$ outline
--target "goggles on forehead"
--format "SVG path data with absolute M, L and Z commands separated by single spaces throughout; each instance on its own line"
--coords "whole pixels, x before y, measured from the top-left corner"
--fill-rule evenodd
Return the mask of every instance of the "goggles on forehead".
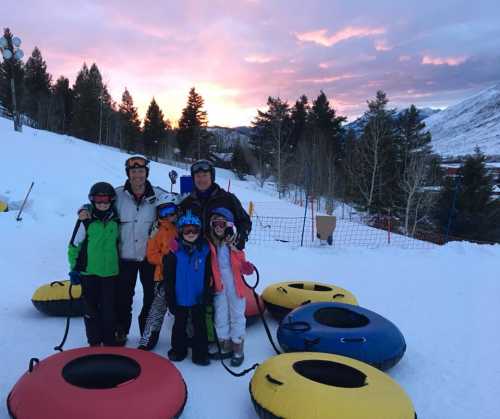
M 207 172 L 212 170 L 212 167 L 209 162 L 203 161 L 199 162 L 197 162 L 192 165 L 191 169 L 192 173 L 195 173 L 201 171 L 205 171 Z
M 159 208 L 158 211 L 158 216 L 161 218 L 165 218 L 172 215 L 176 214 L 177 210 L 177 206 L 174 204 L 169 204 L 171 205 L 166 205 Z
M 127 159 L 125 164 L 127 168 L 131 169 L 132 168 L 144 168 L 148 167 L 149 162 L 150 161 L 142 157 L 132 157 L 128 159 Z
M 110 203 L 113 201 L 113 197 L 109 195 L 95 195 L 91 196 L 91 201 L 94 203 Z
M 220 219 L 215 219 L 211 221 L 210 225 L 214 228 L 218 227 L 221 228 L 232 227 L 235 225 L 232 222 Z
M 200 228 L 198 226 L 192 225 L 187 225 L 182 228 L 182 234 L 186 235 L 193 234 L 197 234 L 200 232 Z

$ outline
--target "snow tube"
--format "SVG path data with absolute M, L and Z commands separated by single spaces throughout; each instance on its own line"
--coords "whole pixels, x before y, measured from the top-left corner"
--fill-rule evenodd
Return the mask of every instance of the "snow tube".
M 342 288 L 332 285 L 313 282 L 295 281 L 289 282 L 282 282 L 270 285 L 263 292 L 262 297 L 268 310 L 276 319 L 280 320 L 293 309 L 312 302 L 339 302 L 357 305 L 357 301 L 353 294 Z
M 0 212 L 6 212 L 8 211 L 8 207 L 7 203 L 6 203 L 2 201 L 0 201 Z
M 40 287 L 36 290 L 32 297 L 32 304 L 42 313 L 52 316 L 83 316 L 84 310 L 83 300 L 81 297 L 81 286 L 73 286 L 71 290 L 72 292 L 73 300 L 70 301 L 69 291 L 70 281 L 67 280 L 63 281 L 55 281 Z
M 361 307 L 342 303 L 312 303 L 294 310 L 284 317 L 280 324 L 277 335 L 280 344 L 284 351 L 288 352 L 305 351 L 331 353 L 345 356 L 362 361 L 383 370 L 387 369 L 395 365 L 402 357 L 406 349 L 405 339 L 400 331 L 393 323 L 376 313 Z
M 278 355 L 271 358 L 257 368 L 250 382 L 250 393 L 256 411 L 260 418 L 315 419 L 415 419 L 416 415 L 411 401 L 403 389 L 387 375 L 371 366 L 353 359 L 337 355 L 301 352 Z
M 31 361 L 29 371 L 24 374 L 14 386 L 7 399 L 9 414 L 15 419 L 85 419 L 164 418 L 179 417 L 187 400 L 187 391 L 185 383 L 180 373 L 170 361 L 151 352 L 127 348 L 93 347 L 69 350 L 51 356 L 36 364 Z

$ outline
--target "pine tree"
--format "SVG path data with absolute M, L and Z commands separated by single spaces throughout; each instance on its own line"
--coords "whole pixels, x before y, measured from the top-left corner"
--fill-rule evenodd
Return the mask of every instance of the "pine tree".
M 231 161 L 231 170 L 237 175 L 239 179 L 244 180 L 246 175 L 250 174 L 251 170 L 250 161 L 250 151 L 242 146 L 239 142 L 235 147 Z
M 492 201 L 493 179 L 487 172 L 484 155 L 477 148 L 475 154 L 468 157 L 459 169 L 455 179 L 447 178 L 443 189 L 440 195 L 435 215 L 436 222 L 440 230 L 448 235 L 474 240 L 484 240 L 489 238 L 492 232 L 496 227 L 499 219 L 497 203 Z
M 177 138 L 182 157 L 192 157 L 198 159 L 208 157 L 208 151 L 209 147 L 208 140 L 209 136 L 206 129 L 208 123 L 207 116 L 207 112 L 203 110 L 204 102 L 202 96 L 197 93 L 194 87 L 190 89 L 186 107 L 183 109 L 177 133 Z
M 47 128 L 48 124 L 48 116 L 51 88 L 51 83 L 52 77 L 47 71 L 47 66 L 39 49 L 35 47 L 30 57 L 26 62 L 24 74 L 24 82 L 23 111 L 33 122 L 35 126 L 42 128 Z
M 51 101 L 52 103 L 50 117 L 49 129 L 59 133 L 66 134 L 71 126 L 71 121 L 73 105 L 73 93 L 69 85 L 69 80 L 61 75 L 52 88 Z
M 8 113 L 12 116 L 13 112 L 13 107 L 11 83 L 12 78 L 14 78 L 16 97 L 17 109 L 19 113 L 21 111 L 20 106 L 22 102 L 24 86 L 23 84 L 24 68 L 23 62 L 19 60 L 7 59 L 9 60 L 4 59 L 0 64 L 0 104 L 7 109 Z M 12 40 L 13 36 L 9 28 L 5 28 L 3 36 L 7 39 L 8 48 L 12 51 L 13 49 Z
M 121 126 L 122 146 L 126 151 L 141 151 L 141 144 L 139 144 L 141 131 L 139 118 L 137 110 L 134 106 L 133 99 L 128 90 L 126 88 L 122 95 L 122 99 L 119 110 Z
M 89 70 L 85 62 L 77 77 L 73 87 L 74 97 L 74 112 L 72 120 L 72 134 L 76 136 L 90 141 L 102 143 L 103 135 L 106 131 L 105 123 L 107 114 L 112 110 L 111 98 L 106 87 L 102 81 L 102 77 L 98 68 L 94 62 Z
M 334 108 L 331 106 L 325 93 L 322 90 L 314 101 L 308 116 L 308 124 L 310 151 L 310 167 L 312 179 L 310 192 L 314 195 L 323 195 L 327 196 L 328 210 L 333 211 L 333 198 L 335 194 L 335 190 L 338 185 L 341 178 L 338 174 L 342 157 L 341 139 L 342 135 L 342 123 L 347 119 L 344 117 L 338 117 Z
M 145 153 L 151 157 L 155 157 L 158 160 L 160 145 L 165 141 L 167 125 L 165 122 L 163 113 L 156 102 L 154 98 L 153 98 L 149 106 L 144 120 L 143 139 Z

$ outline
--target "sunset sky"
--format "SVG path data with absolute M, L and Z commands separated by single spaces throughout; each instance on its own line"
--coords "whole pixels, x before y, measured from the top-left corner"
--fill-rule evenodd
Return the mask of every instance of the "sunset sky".
M 264 108 L 268 96 L 280 96 L 292 104 L 303 92 L 312 100 L 323 90 L 340 114 L 353 118 L 363 113 L 367 101 L 380 89 L 386 91 L 394 107 L 414 103 L 420 106 L 444 107 L 457 102 L 475 92 L 500 82 L 500 2 L 496 0 L 457 1 L 447 0 L 352 1 L 329 0 L 234 0 L 129 1 L 12 0 L 2 3 L 0 22 L 23 40 L 24 55 L 29 56 L 35 46 L 39 47 L 54 79 L 63 74 L 73 82 L 84 61 L 89 65 L 96 62 L 114 99 L 119 101 L 125 86 L 129 89 L 142 117 L 154 94 L 166 116 L 175 124 L 185 104 L 190 86 L 194 86 L 204 98 L 210 125 L 248 125 L 256 114 L 256 108 Z

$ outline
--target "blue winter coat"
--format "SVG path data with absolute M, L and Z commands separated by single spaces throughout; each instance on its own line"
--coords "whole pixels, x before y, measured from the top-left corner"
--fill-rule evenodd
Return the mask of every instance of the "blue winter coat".
M 176 306 L 191 307 L 195 305 L 207 303 L 211 294 L 211 291 L 209 286 L 211 274 L 210 253 L 208 244 L 205 239 L 201 239 L 193 246 L 188 246 L 180 241 L 178 251 L 168 253 L 164 259 L 164 282 L 166 289 L 167 304 L 171 312 L 175 313 Z

